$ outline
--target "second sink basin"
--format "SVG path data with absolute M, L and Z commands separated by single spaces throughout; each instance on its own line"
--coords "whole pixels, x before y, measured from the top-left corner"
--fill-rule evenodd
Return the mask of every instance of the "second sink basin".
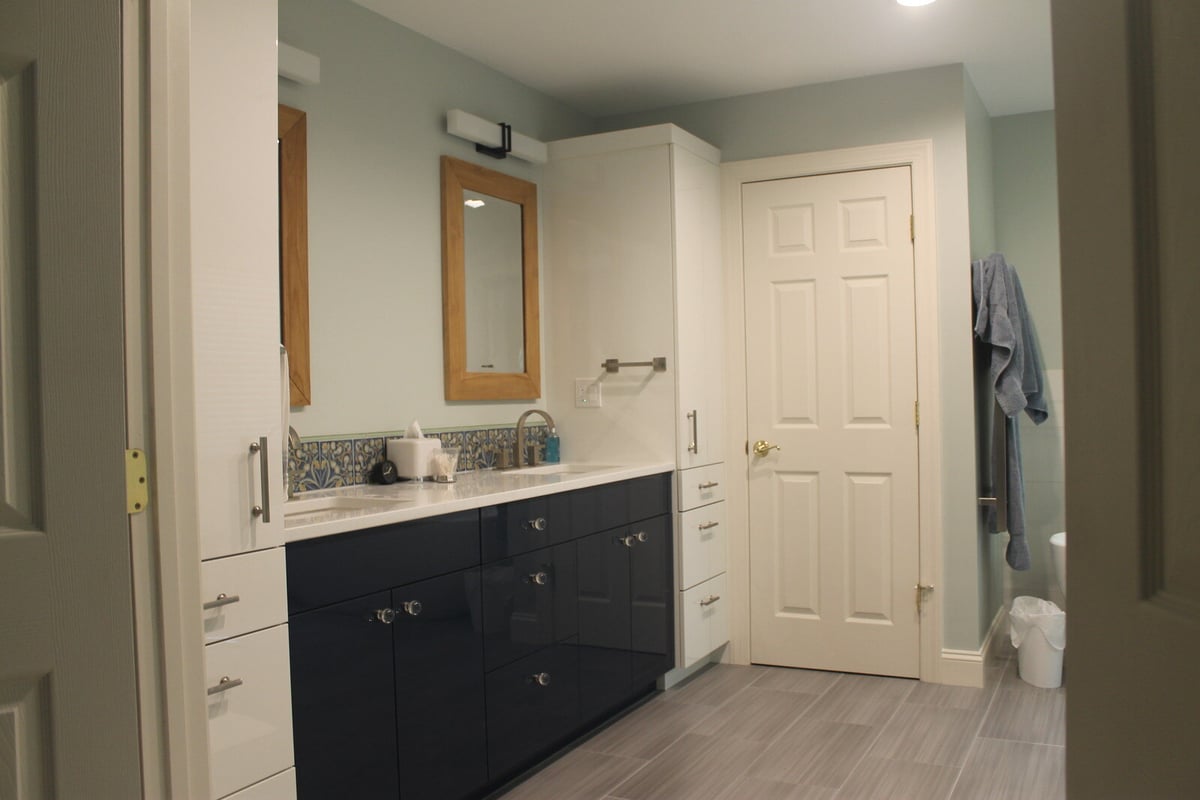
M 288 501 L 284 507 L 285 518 L 289 518 L 321 512 L 340 511 L 355 511 L 384 510 L 411 502 L 407 500 L 395 500 L 388 498 L 341 496 L 328 496 L 318 498 L 294 500 Z
M 584 474 L 614 468 L 608 465 L 583 464 L 575 463 L 561 463 L 559 464 L 547 464 L 539 466 L 522 468 L 506 471 L 500 474 L 507 476 L 565 475 L 576 474 Z

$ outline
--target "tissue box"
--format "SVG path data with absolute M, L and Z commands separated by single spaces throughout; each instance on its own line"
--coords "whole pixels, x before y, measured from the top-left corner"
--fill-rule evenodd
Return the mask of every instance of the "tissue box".
M 398 477 L 410 479 L 421 479 L 432 475 L 431 458 L 434 452 L 442 447 L 440 438 L 399 438 L 386 440 L 386 457 L 396 465 Z

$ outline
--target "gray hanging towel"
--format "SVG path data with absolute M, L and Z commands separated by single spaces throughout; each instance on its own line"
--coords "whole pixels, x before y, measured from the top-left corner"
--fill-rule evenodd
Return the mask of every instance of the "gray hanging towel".
M 1016 417 L 1023 409 L 1035 424 L 1041 424 L 1048 416 L 1043 365 L 1036 334 L 1015 269 L 998 253 L 972 263 L 972 289 L 977 310 L 974 330 L 979 339 L 990 346 L 989 381 L 1004 416 L 1006 452 L 1007 497 L 1006 510 L 1010 538 L 1005 559 L 1014 570 L 1028 570 L 1032 564 L 1025 532 L 1024 497 L 1018 422 Z

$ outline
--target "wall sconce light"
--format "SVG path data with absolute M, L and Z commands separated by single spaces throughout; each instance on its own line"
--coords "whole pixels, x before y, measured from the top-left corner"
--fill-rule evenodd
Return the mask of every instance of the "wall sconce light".
M 537 164 L 547 163 L 548 157 L 546 144 L 542 142 L 514 131 L 508 123 L 495 123 L 458 109 L 447 111 L 447 132 L 476 143 L 476 151 L 500 159 L 505 158 L 509 155 Z

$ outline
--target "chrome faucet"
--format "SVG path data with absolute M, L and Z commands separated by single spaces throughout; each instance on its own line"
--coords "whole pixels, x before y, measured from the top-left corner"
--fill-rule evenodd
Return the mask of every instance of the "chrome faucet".
M 527 418 L 534 413 L 541 415 L 545 420 L 548 428 L 553 428 L 555 424 L 552 417 L 545 410 L 533 408 L 522 413 L 517 422 L 516 429 L 516 439 L 514 465 L 516 469 L 525 466 L 526 433 L 525 426 Z M 536 459 L 530 459 L 530 467 Z

